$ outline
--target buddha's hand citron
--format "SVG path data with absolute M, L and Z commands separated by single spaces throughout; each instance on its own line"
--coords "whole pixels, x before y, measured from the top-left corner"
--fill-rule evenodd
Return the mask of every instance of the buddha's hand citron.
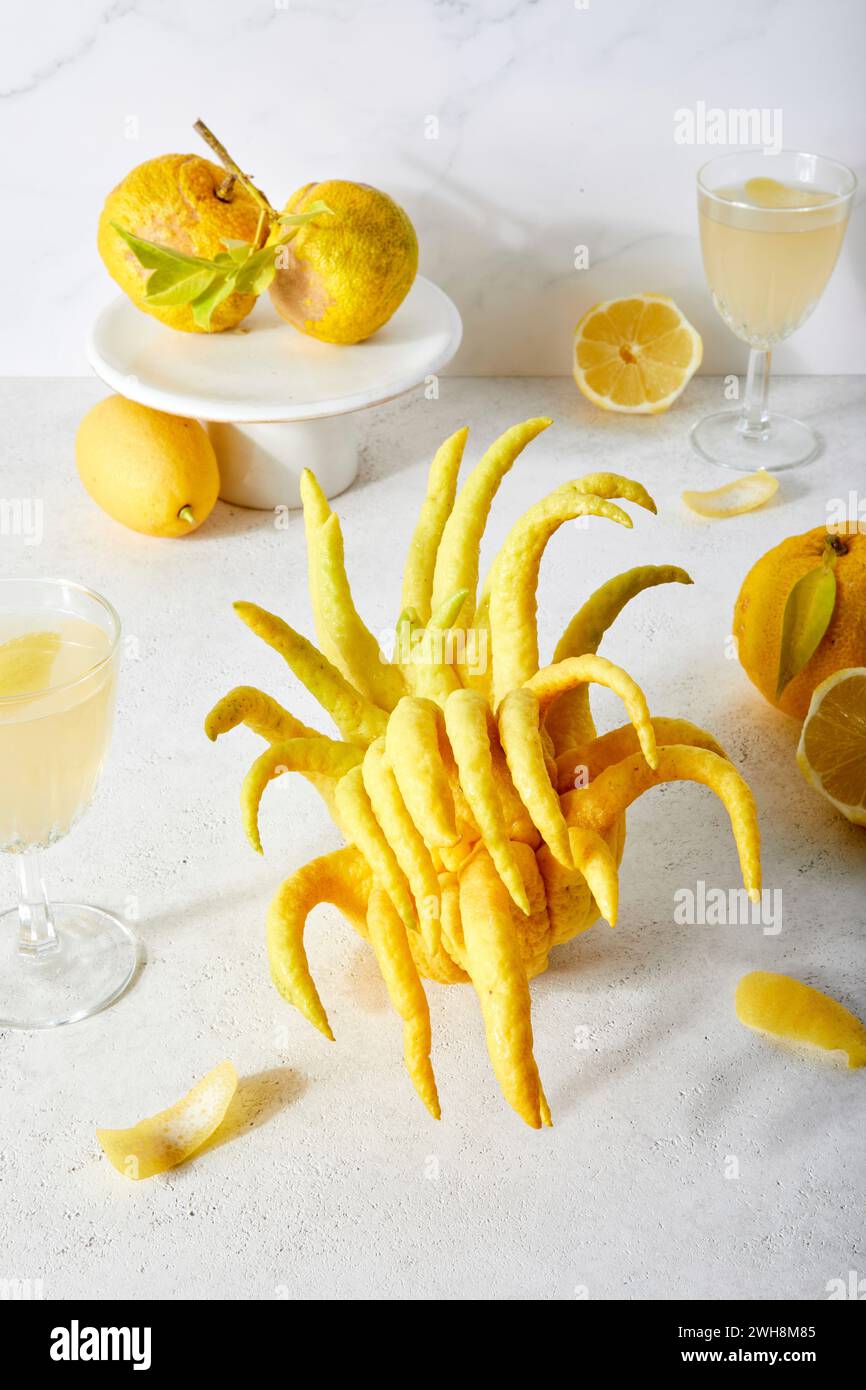
M 166 538 L 184 536 L 197 528 L 212 511 L 219 493 L 219 472 L 214 450 L 206 431 L 197 421 L 164 413 L 115 395 L 98 402 L 82 419 L 76 438 L 76 462 L 79 475 L 88 493 L 109 516 L 136 532 Z

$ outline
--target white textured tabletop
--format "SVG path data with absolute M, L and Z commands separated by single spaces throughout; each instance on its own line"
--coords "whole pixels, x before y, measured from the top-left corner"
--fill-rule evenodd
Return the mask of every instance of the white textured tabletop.
M 604 467 L 638 477 L 658 500 L 658 519 L 638 512 L 632 533 L 598 522 L 558 533 L 544 561 L 540 593 L 543 654 L 591 587 L 637 562 L 675 562 L 692 572 L 694 588 L 663 587 L 641 595 L 619 619 L 602 651 L 636 676 L 656 714 L 684 715 L 716 733 L 753 786 L 762 820 L 765 886 L 783 891 L 783 929 L 674 924 L 677 889 L 738 884 L 736 854 L 721 803 L 691 783 L 656 789 L 630 811 L 617 929 L 599 925 L 553 954 L 551 970 L 532 984 L 537 1055 L 555 1128 L 534 1134 L 505 1105 L 490 1071 L 475 994 L 467 987 L 429 987 L 443 1120 L 433 1123 L 415 1096 L 402 1065 L 401 1033 L 369 949 L 331 909 L 319 909 L 307 932 L 311 963 L 337 1039 L 330 1045 L 279 998 L 269 981 L 263 942 L 264 909 L 281 876 L 339 842 L 321 803 L 302 779 L 283 779 L 266 794 L 263 861 L 245 845 L 237 794 L 258 742 L 244 729 L 211 746 L 201 730 L 208 706 L 233 684 L 257 683 L 310 723 L 320 718 L 311 699 L 230 611 L 233 598 L 253 599 L 310 633 L 301 516 L 279 529 L 269 515 L 223 507 L 189 540 L 157 542 L 120 529 L 87 499 L 73 471 L 76 422 L 104 390 L 95 381 L 3 381 L 2 497 L 44 500 L 43 544 L 12 534 L 0 538 L 0 574 L 65 574 L 107 593 L 124 617 L 128 650 L 113 748 L 99 800 L 73 835 L 46 857 L 51 889 L 134 918 L 148 957 L 134 989 L 111 1011 L 58 1032 L 0 1035 L 3 1129 L 0 1174 L 0 1278 L 42 1279 L 45 1297 L 430 1298 L 825 1298 L 828 1281 L 865 1271 L 864 1073 L 793 1053 L 740 1027 L 732 1005 L 738 976 L 755 966 L 798 974 L 862 1012 L 866 1004 L 866 841 L 805 786 L 794 763 L 795 727 L 763 703 L 726 649 L 733 599 L 749 564 L 778 539 L 824 523 L 831 500 L 863 485 L 866 379 L 788 379 L 775 382 L 773 403 L 815 422 L 827 439 L 821 460 L 786 476 L 773 504 L 751 515 L 715 524 L 686 514 L 678 498 L 683 486 L 715 487 L 727 478 L 690 455 L 688 426 L 722 399 L 721 382 L 697 379 L 669 416 L 631 421 L 590 413 L 569 380 L 444 380 L 438 401 L 409 398 L 366 416 L 361 480 L 338 503 L 358 605 L 374 631 L 393 623 L 405 548 L 434 446 L 459 425 L 470 424 L 470 458 L 511 422 L 548 412 L 557 424 L 530 447 L 500 489 L 485 555 L 532 500 L 567 478 Z M 224 1056 L 245 1077 L 251 1127 L 178 1170 L 140 1185 L 124 1181 L 99 1153 L 94 1127 L 126 1125 L 170 1103 Z M 12 863 L 0 863 L 2 897 L 13 900 Z M 622 722 L 614 703 L 595 699 L 602 722 Z

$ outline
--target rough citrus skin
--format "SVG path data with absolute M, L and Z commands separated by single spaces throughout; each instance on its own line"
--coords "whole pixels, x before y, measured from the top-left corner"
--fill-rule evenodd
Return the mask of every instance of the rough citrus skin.
M 814 690 L 826 677 L 843 668 L 866 665 L 866 536 L 852 528 L 851 533 L 839 533 L 838 538 L 845 550 L 836 557 L 837 596 L 834 612 L 826 633 L 811 659 L 776 700 L 776 689 L 784 611 L 789 593 L 798 579 L 821 563 L 828 531 L 824 526 L 799 536 L 788 538 L 762 556 L 746 576 L 735 605 L 733 627 L 740 661 L 749 678 L 771 704 L 794 718 L 805 719 Z
M 225 250 L 223 238 L 253 241 L 258 223 L 258 209 L 253 199 L 236 183 L 227 203 L 216 196 L 216 191 L 227 177 L 224 170 L 200 156 L 175 154 L 155 158 L 135 167 L 107 197 L 100 217 L 97 240 L 99 252 L 110 274 L 137 306 L 170 327 L 187 332 L 217 332 L 236 327 L 253 308 L 255 296 L 231 294 L 213 313 L 209 331 L 195 324 L 190 305 L 154 306 L 145 303 L 144 295 L 150 271 L 144 268 L 110 223 L 115 222 L 134 235 L 184 253 L 210 258 Z
M 284 212 L 303 212 L 313 201 L 322 200 L 332 211 L 303 226 L 281 256 L 282 263 L 269 292 L 279 314 L 301 331 L 322 341 L 337 344 L 353 344 L 370 337 L 392 317 L 413 284 L 418 264 L 418 241 L 409 217 L 389 196 L 369 186 L 341 180 L 332 180 L 301 187 L 287 202 Z
M 83 417 L 76 438 L 76 463 L 81 480 L 91 497 L 113 518 L 133 530 L 153 536 L 176 537 L 189 534 L 205 520 L 214 507 L 219 492 L 219 474 L 215 453 L 205 429 L 196 421 L 170 415 L 114 395 L 98 403 Z M 192 509 L 194 524 L 179 516 L 181 508 Z

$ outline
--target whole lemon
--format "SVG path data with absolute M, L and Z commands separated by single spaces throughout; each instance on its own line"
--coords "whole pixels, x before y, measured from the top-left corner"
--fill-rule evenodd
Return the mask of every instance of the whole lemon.
M 135 167 L 107 197 L 99 221 L 97 242 L 100 255 L 113 278 L 139 308 L 175 329 L 190 332 L 219 332 L 236 326 L 251 310 L 256 300 L 252 295 L 231 294 L 213 313 L 209 330 L 196 325 L 190 304 L 156 306 L 146 303 L 144 296 L 150 271 L 142 266 L 130 248 L 111 224 L 115 222 L 134 235 L 181 252 L 210 259 L 225 250 L 224 238 L 253 242 L 258 224 L 258 208 L 253 198 L 237 183 L 221 198 L 217 192 L 226 182 L 225 170 L 199 156 L 174 154 L 157 157 Z
M 207 433 L 197 421 L 167 414 L 115 395 L 98 402 L 82 419 L 76 436 L 76 461 L 79 474 L 88 493 L 108 515 L 131 529 L 154 537 L 180 537 L 198 528 L 213 509 L 219 492 L 219 473 L 215 453 Z
M 319 199 L 331 210 L 302 226 L 289 244 L 278 252 L 278 270 L 269 292 L 279 314 L 303 332 L 322 341 L 337 344 L 353 344 L 370 337 L 391 318 L 412 286 L 418 267 L 418 244 L 414 228 L 407 214 L 387 194 L 366 185 L 340 180 L 308 184 L 294 193 L 283 210 L 287 213 L 302 212 Z
M 786 539 L 762 556 L 747 574 L 735 604 L 733 628 L 740 662 L 750 679 L 770 703 L 795 719 L 805 719 L 814 689 L 830 675 L 843 668 L 866 666 L 866 538 L 853 523 L 837 530 L 818 527 L 802 535 Z M 785 607 L 794 584 L 804 575 L 820 566 L 829 547 L 835 552 L 836 601 L 829 625 L 812 657 L 776 699 L 776 691 Z

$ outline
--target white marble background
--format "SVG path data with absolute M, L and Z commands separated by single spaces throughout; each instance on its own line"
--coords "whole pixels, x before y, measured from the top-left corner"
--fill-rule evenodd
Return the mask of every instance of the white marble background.
M 600 298 L 646 288 L 671 292 L 705 335 L 705 372 L 741 370 L 746 352 L 716 319 L 701 273 L 693 190 L 695 170 L 717 150 L 674 142 L 674 112 L 695 106 L 781 109 L 785 146 L 831 154 L 865 173 L 863 78 L 866 61 L 866 5 L 860 0 L 371 0 L 47 0 L 6 2 L 0 39 L 0 117 L 3 152 L 3 215 L 0 228 L 3 322 L 0 372 L 10 375 L 84 375 L 83 339 L 94 312 L 113 291 L 95 250 L 95 223 L 103 196 L 134 164 L 159 153 L 198 148 L 191 122 L 202 115 L 277 202 L 303 181 L 337 175 L 379 184 L 403 202 L 420 231 L 423 271 L 449 289 L 465 317 L 466 337 L 455 369 L 467 374 L 568 374 L 571 331 L 582 310 Z M 862 205 L 855 213 L 837 273 L 813 319 L 777 355 L 777 370 L 816 372 L 866 372 L 866 242 Z M 590 270 L 574 270 L 574 247 L 589 248 Z

